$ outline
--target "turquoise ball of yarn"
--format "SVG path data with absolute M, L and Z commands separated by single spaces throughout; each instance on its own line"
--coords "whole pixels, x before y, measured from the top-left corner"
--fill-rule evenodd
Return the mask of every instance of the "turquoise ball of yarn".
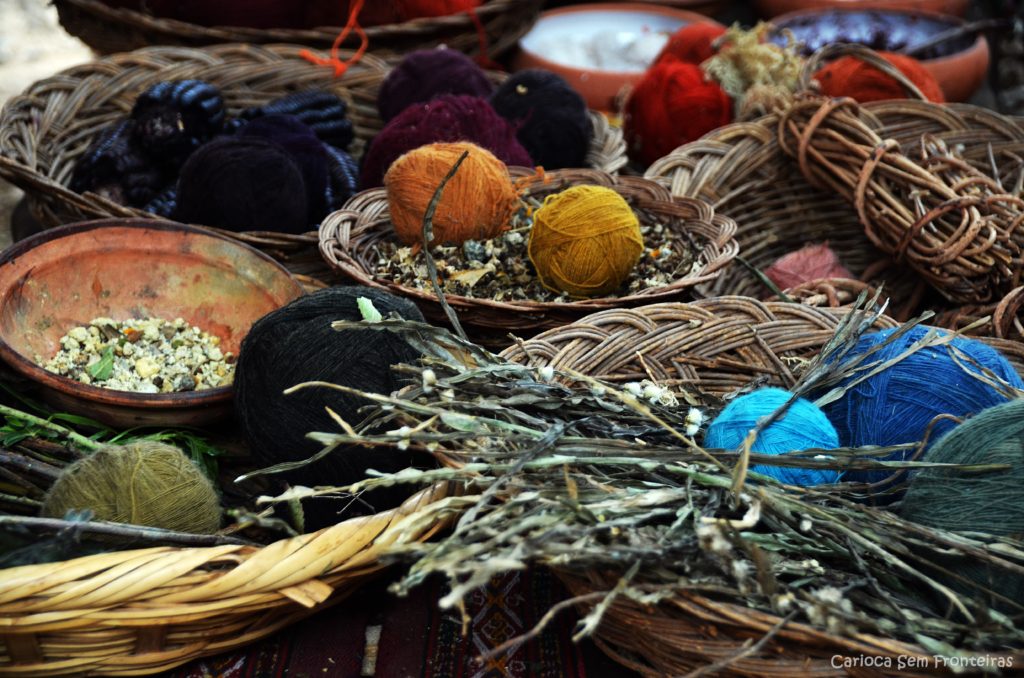
M 980 374 L 980 370 L 964 361 L 957 362 L 947 346 L 932 346 L 918 350 L 897 363 L 848 390 L 843 397 L 823 407 L 824 412 L 835 427 L 843 446 L 856 447 L 871 445 L 885 446 L 919 442 L 923 440 L 930 423 L 941 413 L 963 418 L 1007 401 L 996 389 L 969 373 Z M 1014 387 L 1024 388 L 1024 383 L 1009 362 L 996 350 L 977 340 L 958 337 L 952 340 L 952 346 Z M 893 359 L 933 328 L 917 326 L 864 360 L 865 365 Z M 862 336 L 844 360 L 848 361 L 881 344 L 897 330 L 889 329 Z M 878 482 L 890 476 L 892 471 L 850 471 L 845 479 L 863 482 Z M 929 446 L 956 425 L 944 418 L 933 425 L 929 438 Z M 914 453 L 910 450 L 890 455 L 888 460 L 905 460 Z M 845 386 L 861 376 L 862 372 L 841 382 Z
M 839 438 L 834 428 L 822 411 L 808 400 L 800 398 L 793 403 L 783 416 L 763 430 L 754 441 L 750 450 L 763 454 L 779 454 L 812 448 L 831 449 L 839 447 Z M 761 419 L 774 413 L 792 397 L 791 393 L 779 388 L 765 388 L 737 398 L 730 403 L 709 426 L 705 439 L 705 446 L 711 448 L 736 449 Z M 837 470 L 757 465 L 752 470 L 791 485 L 810 486 L 837 482 L 840 475 Z

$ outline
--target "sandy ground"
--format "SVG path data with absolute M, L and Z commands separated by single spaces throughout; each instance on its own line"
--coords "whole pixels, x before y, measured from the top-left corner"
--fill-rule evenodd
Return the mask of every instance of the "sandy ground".
M 67 34 L 58 23 L 56 10 L 44 0 L 0 0 L 0 105 L 22 91 L 32 83 L 74 65 L 90 60 L 93 54 L 84 44 Z M 22 196 L 22 191 L 0 179 L 0 249 L 11 243 L 10 226 L 11 213 Z

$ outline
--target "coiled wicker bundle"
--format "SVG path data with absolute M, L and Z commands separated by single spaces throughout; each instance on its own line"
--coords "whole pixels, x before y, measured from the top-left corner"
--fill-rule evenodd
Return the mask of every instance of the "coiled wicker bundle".
M 112 7 L 101 0 L 56 0 L 55 4 L 64 28 L 103 55 L 157 45 L 199 46 L 232 42 L 256 44 L 289 43 L 305 45 L 319 49 L 329 49 L 342 27 L 320 27 L 309 29 L 260 29 L 222 26 L 208 27 L 177 20 L 158 17 L 132 9 Z M 478 21 L 486 37 L 488 53 L 493 56 L 511 48 L 532 25 L 541 6 L 541 0 L 486 0 L 475 10 L 476 20 L 465 13 L 441 17 L 419 19 L 398 24 L 367 27 L 366 31 L 371 51 L 396 53 L 440 44 L 472 54 L 479 51 L 481 42 L 476 23 Z M 353 49 L 359 42 L 354 33 L 342 46 Z

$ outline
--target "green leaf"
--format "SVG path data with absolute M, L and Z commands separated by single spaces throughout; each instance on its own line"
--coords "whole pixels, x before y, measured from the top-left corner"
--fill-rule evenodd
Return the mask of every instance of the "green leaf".
M 87 370 L 91 377 L 98 381 L 105 381 L 112 375 L 114 359 L 114 346 L 108 346 L 99 360 L 88 367 Z

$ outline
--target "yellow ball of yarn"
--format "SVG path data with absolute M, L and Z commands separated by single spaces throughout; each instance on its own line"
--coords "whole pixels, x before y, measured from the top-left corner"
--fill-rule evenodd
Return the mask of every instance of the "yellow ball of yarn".
M 210 482 L 182 451 L 173 446 L 158 442 L 140 441 L 126 445 L 108 445 L 67 467 L 58 478 L 44 499 L 41 514 L 46 517 L 62 518 L 68 510 L 92 510 L 94 519 L 154 527 L 196 534 L 212 534 L 220 528 L 221 510 L 217 494 Z
M 520 203 L 505 164 L 490 152 L 473 143 L 432 143 L 404 154 L 390 166 L 384 178 L 392 224 L 399 239 L 406 244 L 421 243 L 424 216 L 437 187 L 465 151 L 470 152 L 456 173 L 446 185 L 432 221 L 433 239 L 430 244 L 448 243 L 461 244 L 468 240 L 485 240 L 493 238 L 506 228 Z
M 528 254 L 543 284 L 553 291 L 566 293 L 574 297 L 592 297 L 610 294 L 619 288 L 629 275 L 643 252 L 644 244 L 638 219 L 629 204 L 613 189 L 597 186 L 577 186 L 547 197 L 535 214 L 528 245 Z

